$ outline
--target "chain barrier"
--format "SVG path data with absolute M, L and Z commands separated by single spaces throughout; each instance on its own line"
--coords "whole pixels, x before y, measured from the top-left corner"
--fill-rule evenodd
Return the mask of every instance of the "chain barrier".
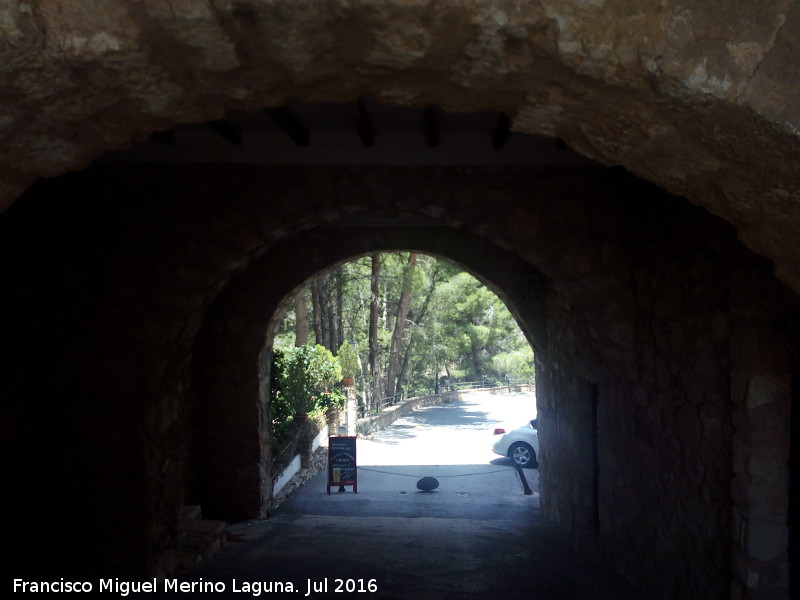
M 515 471 L 515 468 L 507 468 L 495 470 L 461 474 L 443 475 L 437 475 L 436 478 L 443 478 L 460 477 L 480 475 L 484 475 L 501 472 Z M 392 472 L 374 469 L 358 466 L 358 470 L 360 470 L 384 474 L 420 478 L 425 477 L 425 475 L 420 475 L 401 473 Z

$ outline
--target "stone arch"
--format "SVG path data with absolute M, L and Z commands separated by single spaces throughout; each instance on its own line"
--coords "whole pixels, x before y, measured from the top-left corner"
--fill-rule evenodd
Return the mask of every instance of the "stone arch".
M 8 88 L 13 107 L 3 119 L 9 142 L 2 147 L 2 206 L 8 206 L 37 176 L 51 176 L 84 166 L 96 156 L 177 124 L 222 119 L 226 110 L 258 110 L 290 99 L 350 101 L 365 93 L 404 106 L 440 105 L 449 111 L 499 110 L 508 114 L 516 131 L 557 136 L 579 151 L 607 165 L 619 165 L 718 214 L 736 226 L 748 247 L 772 259 L 782 280 L 798 291 L 800 280 L 794 259 L 800 249 L 794 216 L 797 199 L 798 110 L 797 76 L 792 67 L 800 7 L 776 3 L 757 11 L 731 5 L 722 17 L 716 5 L 662 6 L 656 11 L 639 11 L 622 2 L 571 5 L 503 0 L 476 4 L 384 2 L 377 6 L 336 2 L 136 3 L 117 0 L 69 10 L 19 3 L 4 13 L 3 29 L 11 41 L 5 64 L 14 65 Z
M 745 477 L 743 498 L 730 493 L 731 472 L 751 458 L 751 447 L 734 444 L 734 411 L 746 406 L 747 395 L 732 393 L 731 377 L 741 375 L 748 390 L 751 372 L 768 382 L 784 380 L 779 368 L 766 379 L 756 340 L 769 341 L 776 315 L 796 313 L 798 300 L 774 279 L 769 262 L 744 249 L 730 226 L 701 209 L 616 170 L 381 168 L 331 169 L 99 165 L 87 172 L 41 184 L 2 221 L 18 240 L 46 239 L 71 269 L 60 270 L 50 254 L 20 257 L 10 289 L 33 290 L 14 298 L 24 316 L 26 301 L 40 302 L 71 281 L 74 297 L 48 320 L 67 344 L 50 373 L 32 355 L 19 371 L 24 377 L 42 375 L 41 392 L 19 391 L 15 398 L 40 402 L 43 414 L 56 410 L 45 422 L 60 459 L 116 476 L 119 487 L 86 476 L 65 504 L 98 523 L 115 522 L 117 508 L 125 506 L 126 521 L 109 530 L 126 541 L 115 545 L 94 528 L 83 554 L 108 545 L 115 551 L 106 563 L 131 569 L 131 547 L 142 560 L 134 565 L 142 572 L 165 568 L 164 556 L 185 489 L 181 433 L 183 409 L 207 391 L 190 376 L 199 338 L 213 350 L 215 333 L 234 334 L 248 325 L 226 320 L 224 297 L 255 299 L 236 293 L 237 281 L 259 263 L 290 239 L 340 230 L 343 223 L 363 232 L 405 223 L 397 235 L 421 236 L 434 230 L 457 249 L 465 239 L 510 253 L 512 260 L 492 260 L 491 271 L 522 261 L 543 278 L 547 308 L 546 338 L 531 334 L 546 361 L 540 370 L 542 429 L 557 444 L 548 458 L 552 476 L 542 475 L 546 512 L 568 528 L 580 523 L 585 490 L 572 487 L 579 459 L 570 449 L 578 379 L 597 386 L 603 437 L 600 465 L 618 474 L 601 484 L 599 541 L 609 563 L 644 588 L 662 585 L 665 596 L 686 590 L 699 597 L 719 597 L 734 583 L 746 588 L 752 574 L 779 573 L 787 567 L 783 548 L 737 547 L 731 558 L 733 518 L 749 540 L 773 529 L 786 532 L 785 513 L 764 524 L 745 510 L 758 496 Z M 263 505 L 262 451 L 251 424 L 259 419 L 259 356 L 265 340 L 250 336 L 247 365 L 210 364 L 215 394 L 242 370 L 248 439 L 240 440 L 244 451 L 231 459 L 232 473 L 252 494 L 230 514 L 256 514 Z M 25 340 L 38 314 L 12 323 L 10 340 Z M 758 410 L 767 414 L 787 410 L 788 399 L 779 396 Z M 64 198 L 89 198 L 86 213 L 71 214 Z M 304 260 L 308 275 L 328 263 L 324 253 Z M 46 226 L 36 220 L 40 208 L 61 209 Z M 734 337 L 752 348 L 732 362 Z M 89 247 L 98 236 L 107 252 L 95 256 Z M 667 536 L 662 546 L 649 544 L 652 530 Z M 264 324 L 269 320 L 263 306 L 248 307 Z M 35 287 L 24 278 L 27 272 L 42 273 Z M 51 342 L 48 330 L 28 343 Z M 777 481 L 770 491 L 785 499 L 785 491 Z M 779 431 L 773 441 L 787 449 Z M 521 312 L 531 299 L 514 303 Z M 369 246 L 348 252 L 353 256 L 369 250 Z M 74 282 L 93 284 L 85 292 Z M 769 464 L 786 471 L 778 458 Z M 85 434 L 77 445 L 73 432 Z
M 544 227 L 541 206 L 521 205 L 506 213 L 509 236 L 499 241 L 531 264 L 539 265 L 548 282 L 548 312 L 562 344 L 549 337 L 544 408 L 566 418 L 550 400 L 574 387 L 576 377 L 599 384 L 599 396 L 617 415 L 619 441 L 635 445 L 637 431 L 660 433 L 680 421 L 698 455 L 683 456 L 681 465 L 643 447 L 636 461 L 622 464 L 628 481 L 643 464 L 663 470 L 666 484 L 645 476 L 637 497 L 612 481 L 631 519 L 604 533 L 608 559 L 633 581 L 660 581 L 666 597 L 671 591 L 699 597 L 787 595 L 785 549 L 761 544 L 788 531 L 781 515 L 765 515 L 752 511 L 763 491 L 750 479 L 749 423 L 771 424 L 792 402 L 786 398 L 786 367 L 778 351 L 772 364 L 777 316 L 796 315 L 797 299 L 776 284 L 772 268 L 784 283 L 800 292 L 798 77 L 795 75 L 799 4 L 664 4 L 656 10 L 639 11 L 631 2 L 128 2 L 12 3 L 1 17 L 4 69 L 0 204 L 8 207 L 36 179 L 82 167 L 104 152 L 182 122 L 205 122 L 223 117 L 227 109 L 258 110 L 294 98 L 350 101 L 365 93 L 404 106 L 440 105 L 450 111 L 495 109 L 509 114 L 514 130 L 555 136 L 606 165 L 621 165 L 667 190 L 684 196 L 735 226 L 734 231 L 638 197 L 626 207 L 628 219 L 599 219 L 581 206 L 552 204 L 544 210 L 566 227 L 554 235 Z M 119 483 L 130 511 L 123 527 L 130 539 L 115 546 L 111 562 L 149 555 L 136 565 L 153 572 L 148 543 L 168 539 L 179 477 L 172 473 L 181 446 L 173 433 L 184 400 L 190 353 L 206 307 L 239 271 L 295 227 L 316 226 L 325 220 L 304 221 L 300 210 L 324 176 L 299 176 L 307 190 L 298 206 L 278 206 L 284 214 L 246 227 L 209 226 L 215 211 L 201 205 L 150 223 L 132 208 L 139 229 L 115 219 L 116 231 L 128 237 L 104 241 L 113 258 L 99 260 L 73 240 L 56 245 L 59 260 L 25 258 L 12 265 L 9 289 L 24 290 L 4 316 L 8 359 L 3 380 L 12 389 L 12 420 L 74 442 L 59 429 L 63 419 L 91 440 L 67 457 L 58 456 L 64 481 L 77 469 L 98 497 L 98 511 L 84 515 L 105 522 L 94 514 L 118 500 L 108 489 Z M 95 464 L 117 433 L 125 442 L 124 470 L 108 460 L 99 472 L 111 478 L 95 484 L 81 466 Z M 664 548 L 640 548 L 643 537 L 697 508 L 707 518 L 670 531 Z M 454 203 L 466 222 L 509 206 L 494 198 Z M 568 524 L 574 502 L 552 482 L 550 513 Z M 580 234 L 591 220 L 606 236 L 596 255 Z M 733 559 L 722 558 L 732 535 L 717 506 L 733 504 Z M 9 215 L 4 232 L 20 243 L 19 212 Z M 68 391 L 82 420 L 50 399 Z M 671 242 L 655 221 L 670 218 L 677 234 Z M 82 533 L 62 523 L 65 550 Z M 785 430 L 768 426 L 773 442 L 786 449 Z M 701 539 L 693 554 L 683 557 L 672 548 Z M 496 231 L 473 222 L 473 233 L 495 239 Z M 64 306 L 48 303 L 48 295 L 70 292 Z M 772 260 L 768 265 L 743 251 L 733 240 Z M 698 457 L 721 456 L 720 463 L 709 471 Z M 731 469 L 737 474 L 732 495 L 722 485 Z M 710 243 L 692 249 L 688 229 Z M 654 236 L 649 243 L 630 232 L 630 224 Z M 243 232 L 230 247 L 224 227 Z M 97 271 L 107 271 L 110 284 L 96 283 Z M 704 562 L 714 562 L 714 576 L 701 573 Z M 26 440 L 25 427 L 15 429 L 13 441 Z M 356 210 L 361 206 L 358 192 L 346 200 Z M 31 285 L 22 274 L 35 271 L 41 278 Z M 160 229 L 181 233 L 174 245 Z M 775 481 L 787 475 L 779 457 Z M 632 449 L 614 448 L 608 462 Z M 641 514 L 640 500 L 658 508 Z M 33 229 L 59 236 L 58 227 Z M 80 207 L 80 193 L 64 201 Z M 47 459 L 31 463 L 46 473 Z M 784 499 L 778 483 L 768 489 Z
M 269 395 L 269 355 L 272 345 L 271 323 L 292 291 L 315 274 L 337 264 L 375 251 L 412 250 L 439 256 L 453 261 L 482 280 L 498 293 L 515 316 L 534 347 L 545 351 L 547 338 L 545 280 L 529 263 L 488 241 L 465 232 L 417 222 L 413 228 L 376 228 L 362 229 L 336 225 L 315 230 L 281 242 L 234 279 L 208 310 L 197 355 L 199 380 L 196 385 L 200 409 L 209 425 L 202 435 L 204 452 L 202 504 L 225 518 L 265 517 L 268 511 L 271 495 L 267 448 L 268 438 L 265 420 Z

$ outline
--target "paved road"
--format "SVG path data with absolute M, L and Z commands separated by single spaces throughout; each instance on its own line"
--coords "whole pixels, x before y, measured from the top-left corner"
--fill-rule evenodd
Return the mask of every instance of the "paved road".
M 414 600 L 563 599 L 640 600 L 606 571 L 579 565 L 572 553 L 567 533 L 551 524 L 540 514 L 538 494 L 525 496 L 510 460 L 491 453 L 491 430 L 498 424 L 520 425 L 534 416 L 531 396 L 478 394 L 451 405 L 421 409 L 369 440 L 358 440 L 359 493 L 326 493 L 326 474 L 318 475 L 287 500 L 269 520 L 240 523 L 229 527 L 232 542 L 212 559 L 186 576 L 188 581 L 222 584 L 226 588 L 211 595 L 216 598 L 252 596 L 255 584 L 263 589 L 293 586 L 293 597 L 314 599 L 351 597 Z M 442 485 L 434 492 L 418 492 L 416 482 L 423 475 L 438 477 Z M 526 469 L 535 491 L 537 470 Z M 342 581 L 342 593 L 336 593 L 337 579 Z
M 487 392 L 476 392 L 456 403 L 418 409 L 367 440 L 359 439 L 357 445 L 359 493 L 354 495 L 348 486 L 345 494 L 332 493 L 328 498 L 325 476 L 319 476 L 308 483 L 302 493 L 293 496 L 280 508 L 283 513 L 332 515 L 461 518 L 500 520 L 525 519 L 538 504 L 537 470 L 525 469 L 526 479 L 535 492 L 532 496 L 524 496 L 522 484 L 510 459 L 496 455 L 491 451 L 492 433 L 496 426 L 520 426 L 536 415 L 533 394 L 492 395 Z M 433 492 L 419 492 L 417 482 L 424 476 L 435 477 L 441 485 Z
M 519 427 L 536 416 L 535 399 L 533 393 L 492 394 L 484 391 L 474 391 L 457 403 L 418 409 L 409 415 L 396 421 L 391 427 L 379 432 L 369 440 L 359 440 L 360 464 L 426 464 L 447 465 L 470 464 L 483 465 L 499 457 L 491 452 L 492 431 L 496 426 Z M 511 465 L 510 460 L 500 463 Z

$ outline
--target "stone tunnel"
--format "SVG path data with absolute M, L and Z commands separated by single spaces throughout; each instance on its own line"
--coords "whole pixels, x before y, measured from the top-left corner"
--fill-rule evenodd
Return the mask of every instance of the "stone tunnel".
M 149 576 L 170 574 L 180 507 L 192 503 L 221 520 L 266 517 L 270 504 L 268 419 L 269 359 L 276 316 L 293 290 L 316 273 L 377 250 L 417 250 L 452 260 L 493 288 L 512 310 L 535 351 L 541 443 L 540 470 L 542 510 L 554 523 L 572 532 L 577 548 L 604 561 L 650 598 L 788 598 L 797 563 L 797 472 L 800 311 L 800 118 L 797 35 L 800 10 L 793 2 L 734 3 L 538 2 L 192 0 L 19 1 L 0 7 L 0 164 L 1 390 L 5 468 L 15 575 Z

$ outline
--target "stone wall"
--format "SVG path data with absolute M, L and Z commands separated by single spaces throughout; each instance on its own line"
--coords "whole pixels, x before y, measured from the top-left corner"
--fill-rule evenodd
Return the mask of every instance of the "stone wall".
M 776 318 L 797 312 L 797 298 L 776 282 L 769 263 L 746 250 L 724 222 L 619 170 L 565 169 L 318 168 L 97 166 L 87 172 L 40 183 L 0 218 L 0 272 L 10 291 L 1 318 L 2 379 L 10 423 L 9 456 L 20 457 L 10 476 L 26 482 L 34 472 L 44 475 L 16 493 L 21 524 L 53 511 L 49 499 L 57 497 L 59 516 L 53 543 L 56 570 L 158 573 L 175 534 L 180 506 L 197 503 L 210 518 L 263 517 L 269 508 L 268 357 L 275 315 L 293 290 L 320 270 L 379 249 L 412 249 L 450 258 L 493 286 L 520 322 L 537 355 L 543 509 L 554 521 L 573 530 L 579 548 L 605 561 L 653 597 L 725 597 L 732 587 L 750 599 L 785 593 L 788 433 L 781 420 L 789 410 L 788 364 L 779 348 L 796 348 L 794 333 L 775 333 Z M 36 545 L 22 543 L 21 556 L 36 556 Z M 597 430 L 597 480 L 591 459 Z M 38 539 L 19 529 L 14 539 Z
M 732 369 L 731 396 L 734 407 L 732 418 L 734 426 L 733 449 L 734 462 L 732 531 L 734 547 L 734 598 L 765 597 L 780 597 L 789 584 L 789 518 L 794 519 L 790 512 L 789 500 L 792 399 L 797 393 L 798 354 L 797 349 L 797 316 L 794 299 L 764 280 L 764 272 L 745 264 L 733 274 L 732 281 L 731 356 Z
M 561 138 L 574 149 L 607 165 L 619 165 L 705 207 L 736 225 L 748 246 L 774 260 L 781 278 L 800 291 L 798 216 L 800 113 L 796 54 L 800 5 L 782 0 L 747 3 L 666 2 L 656 6 L 624 0 L 574 2 L 491 0 L 485 2 L 384 0 L 378 3 L 304 0 L 166 1 L 84 0 L 80 3 L 12 2 L 0 14 L 2 98 L 0 116 L 0 208 L 8 207 L 35 179 L 85 167 L 95 157 L 181 123 L 202 123 L 223 118 L 226 110 L 261 110 L 295 98 L 306 101 L 353 101 L 366 92 L 386 102 L 407 106 L 439 105 L 451 112 L 500 111 L 509 115 L 513 130 Z
M 787 349 L 798 345 L 787 330 L 777 335 L 778 316 L 797 310 L 798 302 L 769 275 L 769 265 L 737 247 L 729 228 L 696 211 L 654 203 L 651 214 L 639 215 L 631 240 L 630 262 L 620 271 L 620 291 L 611 298 L 628 298 L 628 321 L 604 323 L 611 336 L 598 348 L 596 333 L 605 308 L 576 310 L 581 301 L 555 287 L 548 296 L 548 315 L 551 321 L 548 360 L 537 368 L 543 508 L 552 519 L 574 530 L 577 547 L 592 556 L 598 555 L 651 597 L 676 598 L 773 598 L 787 594 L 788 415 L 792 372 Z M 740 325 L 741 304 L 748 304 L 746 325 Z M 728 578 L 731 567 L 737 573 L 732 585 Z
M 392 424 L 393 422 L 420 407 L 433 406 L 442 403 L 448 403 L 458 399 L 464 392 L 444 392 L 442 394 L 414 397 L 395 405 L 389 406 L 380 411 L 379 413 L 360 418 L 358 424 L 364 424 L 372 431 L 376 431 L 384 428 Z

